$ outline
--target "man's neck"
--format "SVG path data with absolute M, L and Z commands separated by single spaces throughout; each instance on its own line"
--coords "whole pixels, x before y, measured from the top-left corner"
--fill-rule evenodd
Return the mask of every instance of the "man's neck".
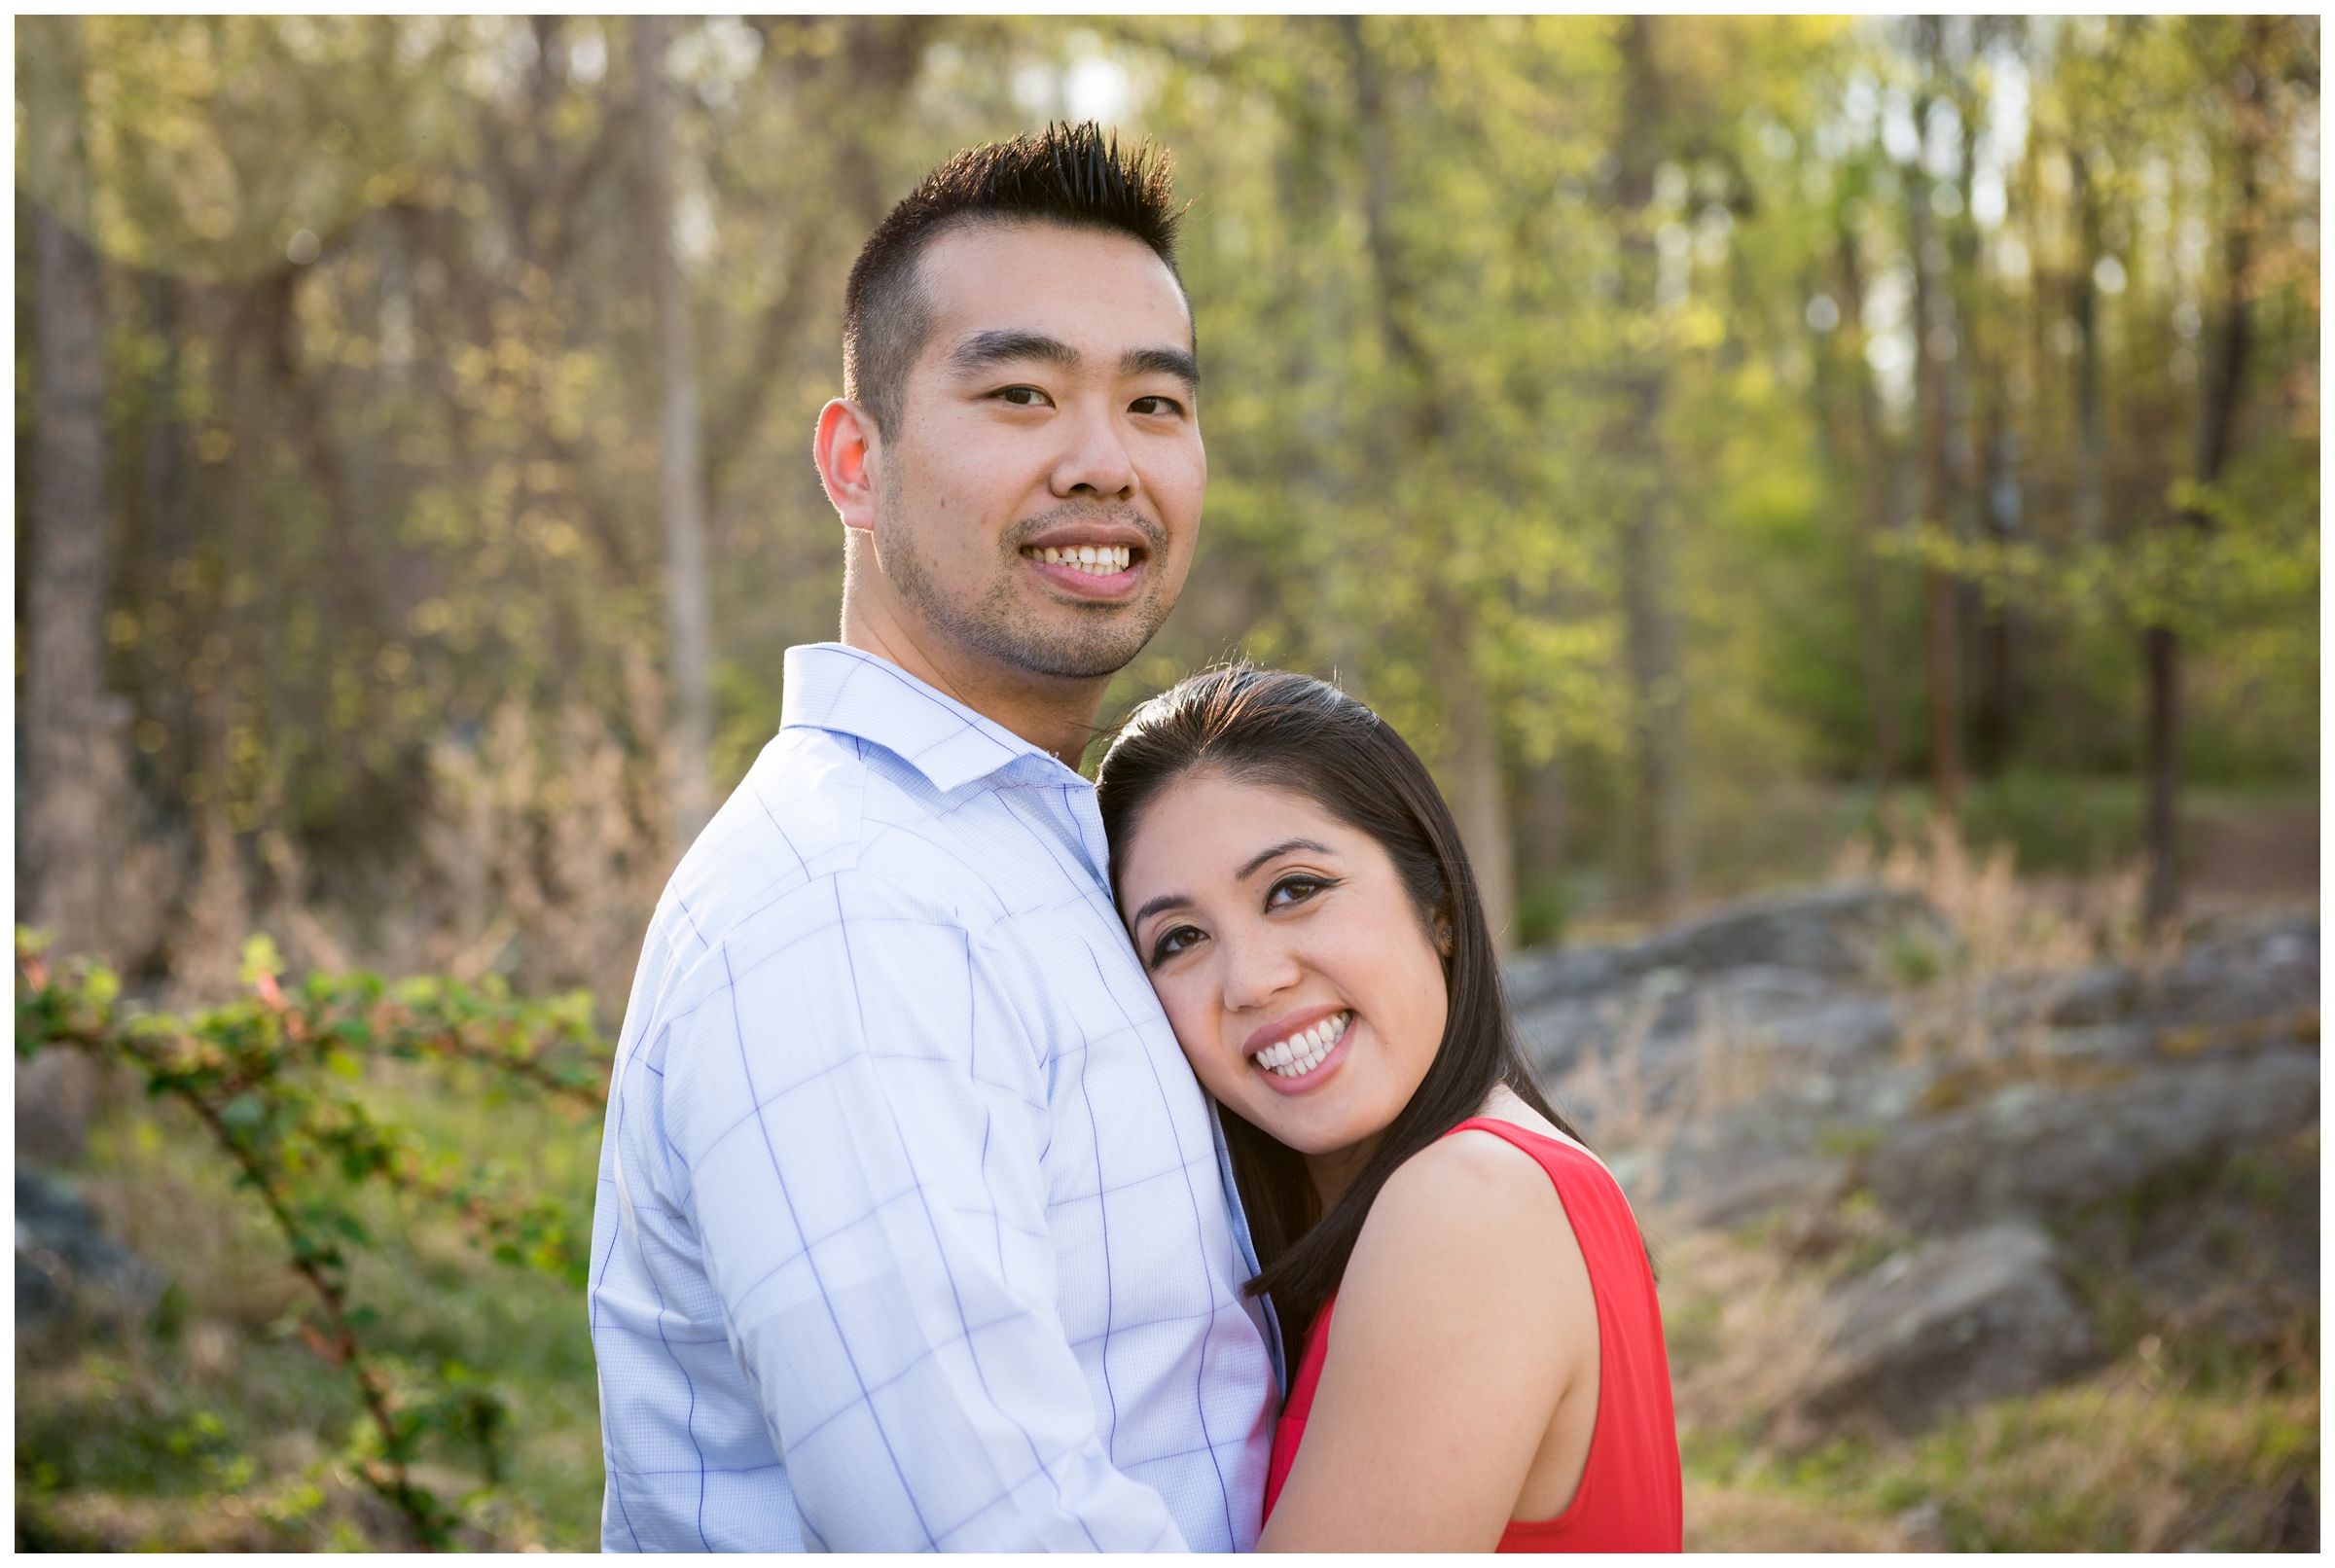
M 879 657 L 1044 750 L 1075 771 L 1095 734 L 1096 718 L 1111 678 L 1074 679 L 1046 677 L 996 668 L 979 661 L 944 657 L 931 638 L 921 638 L 896 618 L 868 613 L 845 596 L 840 639 L 844 644 Z

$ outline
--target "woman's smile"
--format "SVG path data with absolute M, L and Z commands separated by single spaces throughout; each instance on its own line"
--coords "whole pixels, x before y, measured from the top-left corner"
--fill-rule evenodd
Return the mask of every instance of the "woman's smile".
M 1343 1045 L 1354 1016 L 1352 1010 L 1341 1009 L 1308 1027 L 1290 1033 L 1250 1055 L 1250 1062 L 1266 1075 L 1270 1085 L 1284 1093 L 1307 1093 L 1325 1082 L 1344 1058 Z

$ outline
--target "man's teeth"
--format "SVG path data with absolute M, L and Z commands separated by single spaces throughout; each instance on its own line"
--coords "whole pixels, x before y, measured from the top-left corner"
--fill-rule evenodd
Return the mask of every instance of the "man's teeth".
M 1063 565 L 1095 575 L 1115 575 L 1129 570 L 1132 548 L 1123 546 L 1030 549 L 1024 552 L 1048 564 Z
M 1255 1053 L 1251 1059 L 1263 1069 L 1284 1078 L 1300 1077 L 1317 1067 L 1339 1041 L 1353 1017 L 1350 1011 L 1342 1011 L 1311 1028 Z

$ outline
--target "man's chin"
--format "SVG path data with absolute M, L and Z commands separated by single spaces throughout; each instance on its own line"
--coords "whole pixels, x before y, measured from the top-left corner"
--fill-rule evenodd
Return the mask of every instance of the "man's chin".
M 1155 633 L 1159 622 L 1137 615 L 1137 606 L 1111 607 L 1107 614 L 1122 624 L 1108 626 L 1091 625 L 1056 635 L 1041 635 L 1028 628 L 982 639 L 990 655 L 1031 675 L 1065 681 L 1089 681 L 1109 678 L 1134 660 Z

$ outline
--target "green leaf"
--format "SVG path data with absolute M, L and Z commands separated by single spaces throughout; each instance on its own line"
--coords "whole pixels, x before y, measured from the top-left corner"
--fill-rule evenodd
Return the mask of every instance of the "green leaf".
M 271 938 L 264 934 L 254 934 L 243 944 L 240 973 L 241 983 L 248 985 L 255 983 L 263 975 L 273 976 L 281 974 L 284 966 L 279 949 Z
M 256 1093 L 248 1091 L 236 1096 L 221 1108 L 218 1114 L 222 1123 L 234 1131 L 247 1133 L 264 1126 L 268 1120 L 268 1108 L 264 1100 Z
M 121 988 L 120 980 L 113 971 L 103 966 L 92 966 L 87 974 L 84 984 L 84 994 L 93 1004 L 100 1007 L 110 1006 L 119 996 Z

